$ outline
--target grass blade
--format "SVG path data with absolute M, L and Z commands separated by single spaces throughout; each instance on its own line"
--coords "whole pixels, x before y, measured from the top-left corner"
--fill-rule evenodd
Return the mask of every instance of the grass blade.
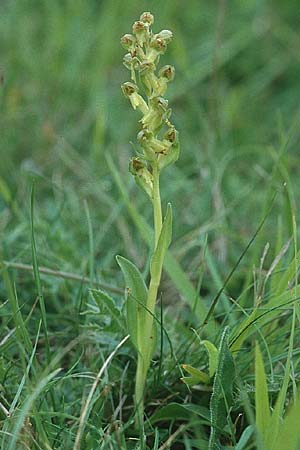
M 38 295 L 39 304 L 41 312 L 41 318 L 44 332 L 45 340 L 45 346 L 47 361 L 49 365 L 50 362 L 50 348 L 48 335 L 47 324 L 46 311 L 43 293 L 38 265 L 35 236 L 34 229 L 34 202 L 35 190 L 35 186 L 33 183 L 31 193 L 31 245 L 32 255 L 33 269 L 34 277 L 37 289 Z
M 265 441 L 266 433 L 268 429 L 270 420 L 270 407 L 269 402 L 267 382 L 262 355 L 258 343 L 256 343 L 255 354 L 255 396 L 256 418 L 256 426 L 262 437 L 263 441 Z
M 213 391 L 210 402 L 211 430 L 208 450 L 218 450 L 220 447 L 219 438 L 221 434 L 228 422 L 228 418 L 229 410 L 233 402 L 233 385 L 235 377 L 235 370 L 234 361 L 228 346 L 229 328 L 226 327 L 222 335 L 218 353 L 218 364 L 214 380 Z

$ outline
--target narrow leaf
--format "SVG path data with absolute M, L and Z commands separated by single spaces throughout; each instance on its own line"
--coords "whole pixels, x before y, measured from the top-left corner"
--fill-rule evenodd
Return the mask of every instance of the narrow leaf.
M 191 365 L 184 364 L 183 363 L 182 368 L 196 379 L 198 379 L 198 383 L 199 382 L 209 383 L 210 379 L 210 377 L 204 372 L 191 366 Z
M 264 364 L 261 352 L 257 342 L 255 352 L 255 394 L 256 416 L 256 424 L 257 428 L 261 434 L 263 441 L 265 441 L 266 433 L 268 429 L 269 425 L 270 417 L 270 410 L 269 403 L 268 390 L 265 370 L 264 369 Z
M 233 403 L 233 385 L 235 378 L 235 370 L 234 361 L 229 349 L 228 344 L 229 329 L 227 326 L 222 335 L 218 353 L 218 362 L 213 387 L 213 391 L 210 403 L 211 425 L 211 430 L 208 450 L 216 450 L 220 448 L 219 438 L 222 430 L 224 429 L 228 422 L 228 418 L 229 410 Z
M 256 428 L 252 425 L 248 425 L 250 426 L 246 427 L 241 436 L 238 443 L 236 444 L 235 449 L 236 450 L 244 450 L 249 441 L 249 440 L 254 433 L 255 429 Z

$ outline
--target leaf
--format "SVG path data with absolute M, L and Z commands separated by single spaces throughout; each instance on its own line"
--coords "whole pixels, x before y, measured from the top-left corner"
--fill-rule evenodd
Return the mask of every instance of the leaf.
M 300 429 L 299 425 L 300 409 L 300 401 L 295 402 L 286 415 L 280 428 L 278 437 L 272 446 L 272 450 L 295 450 L 299 449 L 300 443 Z M 269 447 L 268 450 L 271 450 Z
M 117 322 L 120 328 L 123 328 L 122 318 L 122 314 L 120 310 L 116 307 L 114 300 L 105 292 L 99 289 L 91 289 L 90 291 L 93 298 L 99 308 L 100 312 L 103 313 L 108 312 L 112 319 L 116 322 Z
M 277 440 L 280 432 L 280 427 L 285 404 L 287 397 L 288 388 L 290 379 L 291 369 L 291 356 L 293 352 L 294 344 L 295 333 L 296 319 L 296 308 L 294 307 L 292 322 L 289 340 L 289 344 L 287 358 L 285 366 L 285 370 L 282 385 L 278 396 L 275 405 L 272 415 L 269 422 L 269 428 L 266 433 L 266 447 L 272 449 Z
M 166 252 L 171 242 L 172 236 L 172 208 L 170 203 L 168 202 L 166 215 L 163 223 L 159 239 L 154 253 L 151 259 L 150 269 L 151 277 L 154 279 L 160 279 L 162 266 Z
M 208 382 L 204 380 L 204 376 L 202 381 L 199 377 L 190 376 L 192 377 L 190 377 L 182 377 L 179 379 L 187 385 L 187 386 L 192 387 L 199 384 L 200 383 L 204 383 L 204 384 L 208 383 Z M 204 372 L 203 375 L 206 375 Z
M 208 353 L 209 359 L 209 376 L 212 378 L 215 373 L 217 367 L 218 361 L 218 351 L 214 344 L 207 340 L 200 341 L 205 347 Z
M 124 276 L 126 287 L 126 317 L 128 330 L 132 341 L 137 350 L 140 351 L 142 346 L 141 337 L 142 337 L 141 333 L 146 310 L 147 298 L 147 289 L 143 278 L 137 267 L 131 262 L 125 258 L 118 255 L 116 258 Z
M 281 274 L 280 279 L 275 289 L 276 291 L 277 296 L 280 296 L 289 286 L 290 280 L 293 279 L 295 270 L 295 265 L 300 258 L 300 250 L 295 257 L 292 260 L 287 268 L 284 273 Z
M 150 419 L 151 425 L 158 421 L 175 420 L 190 420 L 191 416 L 196 415 L 201 417 L 205 421 L 202 423 L 209 424 L 210 420 L 209 410 L 203 406 L 192 404 L 187 404 L 171 403 L 163 407 L 153 414 Z
M 241 436 L 238 443 L 236 444 L 235 449 L 236 450 L 244 450 L 246 445 L 247 445 L 249 440 L 254 433 L 255 432 L 255 428 L 254 425 L 250 425 L 246 427 Z
M 264 364 L 261 352 L 257 342 L 255 350 L 255 397 L 256 419 L 256 424 L 257 428 L 261 434 L 263 441 L 265 441 L 266 433 L 269 427 L 270 415 L 269 399 L 268 394 L 268 390 L 265 370 L 264 369 Z
M 210 381 L 210 377 L 204 372 L 189 365 L 184 364 L 183 366 L 182 364 L 182 368 L 189 373 L 193 377 L 182 377 L 181 380 L 185 382 L 185 383 L 189 385 L 193 385 L 201 383 L 208 384 Z
M 213 387 L 213 391 L 210 403 L 211 425 L 211 430 L 208 450 L 216 450 L 220 448 L 219 439 L 221 432 L 228 422 L 227 415 L 228 417 L 229 410 L 233 403 L 233 385 L 235 377 L 235 370 L 234 361 L 229 349 L 228 344 L 229 329 L 227 326 L 222 335 L 218 353 L 218 362 Z

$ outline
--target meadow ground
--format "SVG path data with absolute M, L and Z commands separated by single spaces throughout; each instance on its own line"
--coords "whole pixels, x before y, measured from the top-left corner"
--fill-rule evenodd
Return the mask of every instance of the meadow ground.
M 174 449 L 294 450 L 299 449 L 298 410 L 289 406 L 296 401 L 299 380 L 298 229 L 299 214 L 300 46 L 298 1 L 207 1 L 191 0 L 185 5 L 178 1 L 37 0 L 2 0 L 0 6 L 0 158 L 0 450 L 29 449 L 93 450 Z M 152 213 L 147 197 L 135 184 L 128 170 L 137 131 L 137 117 L 122 94 L 120 85 L 128 80 L 119 39 L 145 9 L 155 14 L 155 29 L 172 29 L 174 38 L 161 62 L 175 65 L 176 76 L 167 93 L 181 141 L 181 158 L 162 175 L 161 190 L 163 205 L 173 202 L 173 239 L 163 272 L 157 314 L 162 327 L 148 377 L 145 404 L 146 419 L 144 429 L 135 429 L 133 400 L 136 356 L 129 339 L 117 348 L 127 332 L 122 310 L 125 283 L 115 258 L 118 253 L 135 262 L 147 281 L 149 277 Z M 203 326 L 205 315 L 220 292 L 207 325 Z M 100 288 L 110 296 L 105 300 L 96 290 Z

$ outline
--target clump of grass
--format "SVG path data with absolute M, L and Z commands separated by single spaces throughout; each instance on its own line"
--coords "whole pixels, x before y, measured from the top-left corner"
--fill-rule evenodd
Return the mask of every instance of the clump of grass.
M 156 343 L 156 332 L 155 307 L 165 254 L 171 242 L 172 226 L 172 214 L 171 203 L 168 204 L 164 220 L 162 210 L 160 190 L 160 175 L 163 169 L 177 161 L 179 154 L 179 143 L 178 132 L 170 121 L 171 111 L 168 102 L 164 96 L 167 90 L 168 83 L 173 80 L 175 73 L 174 66 L 166 65 L 158 69 L 160 58 L 165 52 L 173 36 L 172 32 L 168 30 L 163 30 L 156 34 L 152 32 L 154 17 L 150 12 L 144 12 L 133 25 L 132 30 L 133 34 L 125 34 L 121 40 L 122 45 L 128 52 L 124 57 L 124 65 L 129 69 L 132 81 L 126 82 L 122 85 L 123 94 L 130 100 L 132 107 L 140 113 L 141 117 L 139 124 L 140 130 L 137 136 L 139 147 L 135 155 L 130 162 L 130 170 L 139 186 L 143 189 L 148 196 L 152 204 L 154 221 L 154 242 L 150 266 L 150 282 L 147 288 L 138 268 L 131 261 L 119 256 L 117 259 L 125 277 L 127 293 L 127 323 L 132 342 L 138 354 L 138 358 L 135 388 L 135 402 L 137 410 L 137 424 L 142 426 L 144 410 L 143 400 L 147 374 Z

